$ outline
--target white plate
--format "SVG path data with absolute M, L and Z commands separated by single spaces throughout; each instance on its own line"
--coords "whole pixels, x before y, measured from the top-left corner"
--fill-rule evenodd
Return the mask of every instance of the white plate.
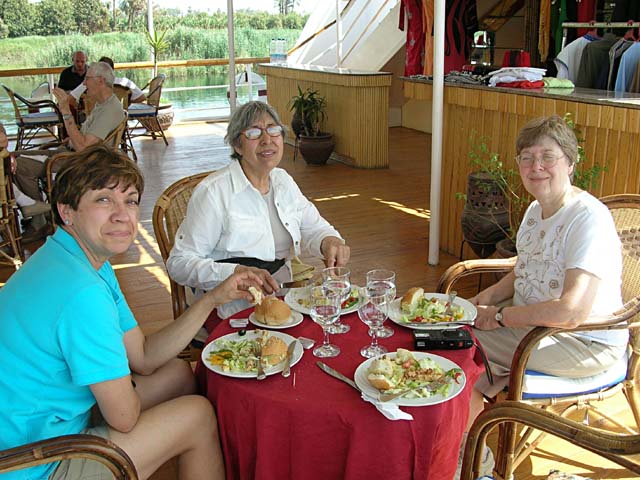
M 456 296 L 454 302 L 454 306 L 460 307 L 464 310 L 464 315 L 462 319 L 455 322 L 441 322 L 433 324 L 418 324 L 406 323 L 402 321 L 402 314 L 400 306 L 401 298 L 394 300 L 390 305 L 388 315 L 390 320 L 398 325 L 412 329 L 421 330 L 453 328 L 459 328 L 464 324 L 473 325 L 477 314 L 477 310 L 475 306 L 467 300 Z M 448 295 L 439 293 L 425 293 L 424 297 L 428 299 L 435 298 L 443 302 L 448 302 Z
M 213 351 L 217 351 L 220 347 L 215 344 L 219 340 L 231 340 L 254 339 L 258 337 L 257 330 L 248 330 L 244 336 L 240 336 L 237 332 L 228 334 L 213 340 L 212 342 L 205 346 L 202 351 L 201 358 L 204 365 L 212 371 L 221 375 L 236 378 L 256 378 L 258 372 L 239 372 L 223 371 L 219 365 L 212 365 L 208 360 L 209 354 Z M 303 354 L 303 349 L 301 344 L 293 337 L 284 333 L 278 332 L 269 332 L 271 336 L 275 336 L 280 338 L 288 345 L 295 340 L 296 344 L 291 363 L 292 366 L 299 362 Z M 283 362 L 265 369 L 265 375 L 273 375 L 281 372 L 284 368 L 284 360 Z
M 255 312 L 252 312 L 249 317 L 249 322 L 261 328 L 274 329 L 278 330 L 293 327 L 302 323 L 303 319 L 303 315 L 301 313 L 292 310 L 289 319 L 284 323 L 280 325 L 270 325 L 264 324 L 259 321 L 255 318 Z
M 391 400 L 386 403 L 395 404 L 401 406 L 422 406 L 433 405 L 445 402 L 457 396 L 464 388 L 466 381 L 466 376 L 462 370 L 462 374 L 458 379 L 459 384 L 453 381 L 446 396 L 438 394 L 429 397 L 419 398 L 407 398 L 401 397 Z M 354 379 L 356 384 L 362 391 L 375 398 L 378 398 L 380 391 L 371 385 L 367 378 L 367 371 L 371 362 L 384 356 L 383 355 L 369 359 L 359 365 L 355 372 Z M 424 352 L 411 352 L 416 360 L 420 360 L 424 358 L 429 358 L 439 365 L 443 370 L 447 371 L 453 368 L 460 368 L 456 363 L 446 358 L 436 355 Z M 396 352 L 383 354 L 392 359 L 395 358 Z
M 299 288 L 291 288 L 284 297 L 284 301 L 289 305 L 291 309 L 306 315 L 310 315 L 310 309 L 297 302 L 297 300 L 308 296 L 309 287 L 301 287 Z M 341 315 L 356 312 L 362 302 L 363 296 L 360 292 L 358 302 L 354 305 L 341 311 Z M 352 291 L 356 289 L 361 292 L 361 288 L 352 284 Z

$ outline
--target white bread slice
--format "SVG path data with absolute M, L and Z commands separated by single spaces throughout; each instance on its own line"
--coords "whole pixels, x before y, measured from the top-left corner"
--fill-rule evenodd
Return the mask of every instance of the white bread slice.
M 401 310 L 406 312 L 410 312 L 414 310 L 418 302 L 424 295 L 424 289 L 420 287 L 414 287 L 409 289 L 402 298 L 400 304 Z

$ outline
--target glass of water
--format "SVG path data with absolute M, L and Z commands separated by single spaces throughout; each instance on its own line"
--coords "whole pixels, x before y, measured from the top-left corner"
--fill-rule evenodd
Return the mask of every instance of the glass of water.
M 387 299 L 387 303 L 389 306 L 396 296 L 396 277 L 395 272 L 385 269 L 374 269 L 366 273 L 366 288 L 386 292 Z M 377 336 L 380 338 L 386 338 L 390 337 L 394 334 L 394 330 L 389 327 L 383 327 L 377 331 Z M 373 336 L 374 332 L 370 328 L 369 335 Z
M 336 290 L 340 292 L 341 300 L 341 304 L 349 298 L 351 291 L 350 270 L 345 267 L 329 267 L 331 268 L 326 268 L 322 271 L 323 285 L 327 286 L 333 290 Z M 337 334 L 346 333 L 350 331 L 350 326 L 342 323 L 341 323 L 339 318 L 329 329 L 330 333 Z
M 381 329 L 387 317 L 388 297 L 384 290 L 372 289 L 365 289 L 365 299 L 358 309 L 358 316 L 373 332 L 371 344 L 362 348 L 359 353 L 366 358 L 371 358 L 386 353 L 388 349 L 378 344 L 378 333 Z
M 340 352 L 340 348 L 335 345 L 330 344 L 329 337 L 329 327 L 337 321 L 340 315 L 341 307 L 341 292 L 324 285 L 311 288 L 310 313 L 311 318 L 322 327 L 324 335 L 324 340 L 322 345 L 315 348 L 313 351 L 314 356 L 324 358 L 337 356 Z

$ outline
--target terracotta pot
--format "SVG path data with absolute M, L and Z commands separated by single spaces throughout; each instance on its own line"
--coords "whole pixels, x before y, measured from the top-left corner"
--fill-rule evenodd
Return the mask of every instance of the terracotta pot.
M 506 237 L 506 233 L 509 228 L 509 221 L 508 202 L 496 181 L 488 174 L 479 172 L 468 175 L 467 200 L 461 218 L 463 236 L 474 252 L 481 258 L 486 258 L 494 253 L 496 243 Z
M 335 143 L 332 135 L 330 134 L 321 133 L 317 136 L 312 136 L 300 135 L 299 148 L 302 155 L 307 163 L 317 165 L 325 165 L 334 149 Z
M 296 110 L 293 115 L 292 117 L 291 124 L 292 130 L 296 138 L 300 136 L 304 131 L 304 128 L 302 120 L 300 113 Z

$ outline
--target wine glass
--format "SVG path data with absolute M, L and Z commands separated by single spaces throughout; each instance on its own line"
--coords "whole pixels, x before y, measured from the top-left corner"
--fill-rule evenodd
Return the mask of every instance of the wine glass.
M 322 270 L 323 284 L 334 290 L 340 291 L 341 303 L 346 301 L 349 298 L 351 291 L 350 270 L 345 267 L 329 267 Z M 341 323 L 339 318 L 329 329 L 330 333 L 337 334 L 348 333 L 351 326 Z
M 364 347 L 360 350 L 360 354 L 366 358 L 371 358 L 382 354 L 387 353 L 387 349 L 378 344 L 378 333 L 381 329 L 387 317 L 388 297 L 385 290 L 366 288 L 365 298 L 363 303 L 358 307 L 358 316 L 373 332 L 370 345 Z
M 323 328 L 324 336 L 324 340 L 322 345 L 315 348 L 313 351 L 314 356 L 324 358 L 337 356 L 340 352 L 340 348 L 329 343 L 329 327 L 337 321 L 340 315 L 341 305 L 341 291 L 323 286 L 311 287 L 310 314 L 311 318 Z
M 374 269 L 366 273 L 366 287 L 386 291 L 387 295 L 387 302 L 390 307 L 391 302 L 395 300 L 396 294 L 395 272 L 384 269 Z M 389 327 L 382 327 L 377 333 L 378 338 L 389 338 L 394 334 L 394 330 Z M 373 336 L 374 331 L 370 330 L 369 335 Z

